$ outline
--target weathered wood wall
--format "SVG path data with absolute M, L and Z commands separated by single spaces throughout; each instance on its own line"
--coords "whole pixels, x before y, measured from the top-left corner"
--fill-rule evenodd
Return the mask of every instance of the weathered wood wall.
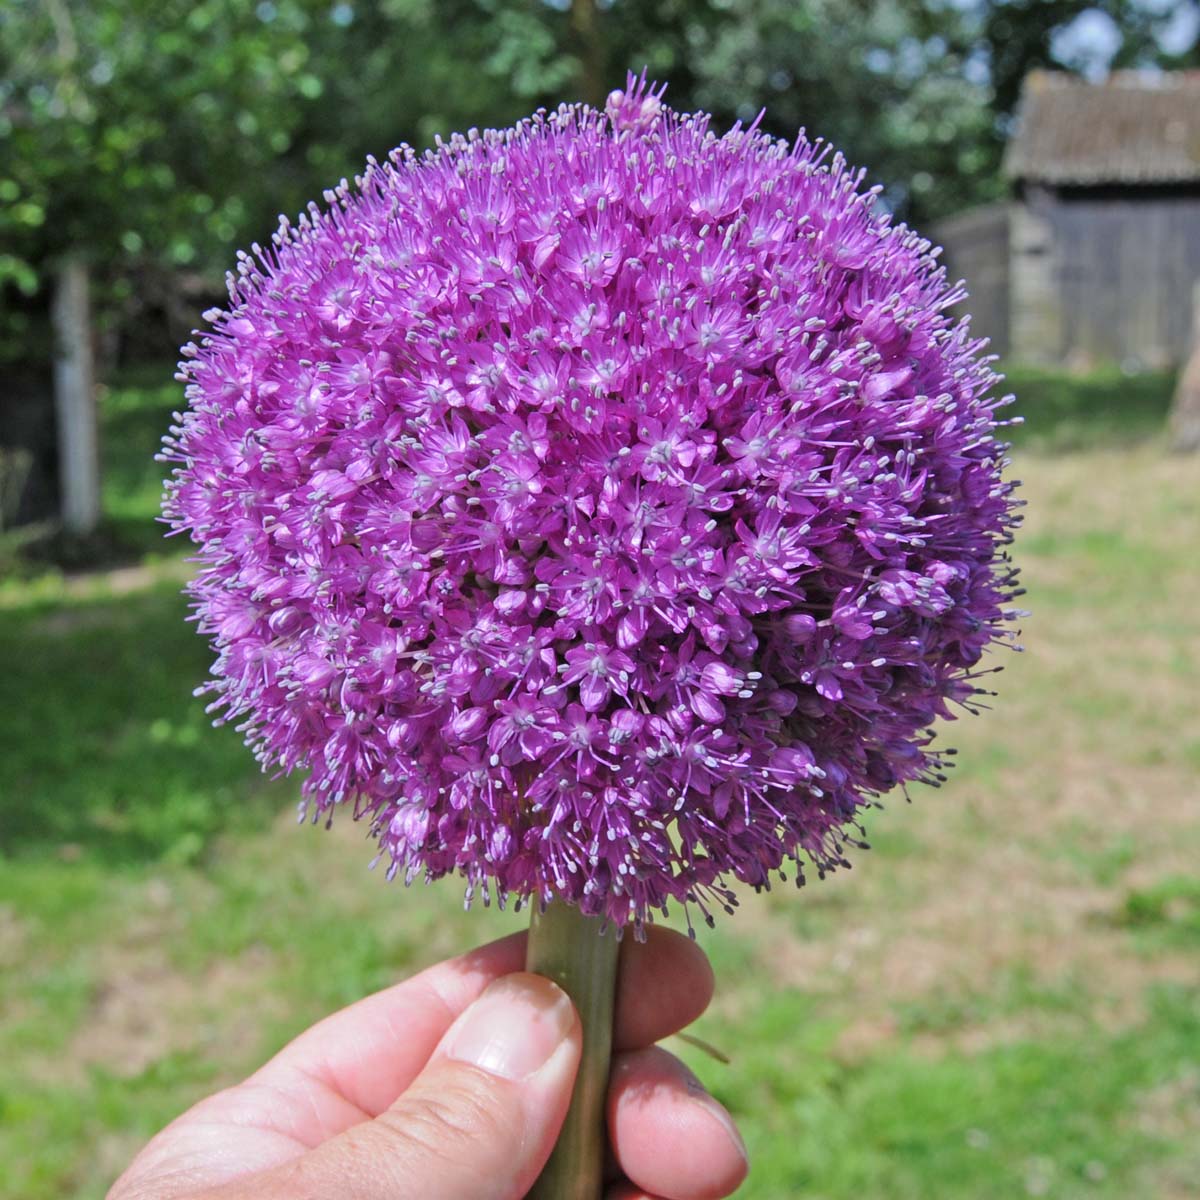
M 1050 215 L 1054 206 L 1054 194 L 1042 188 L 1028 188 L 1022 201 L 1013 203 L 1011 210 L 1009 277 L 1010 325 L 1011 334 L 1010 349 L 1012 357 L 1018 361 L 1061 365 L 1063 357 L 1062 321 L 1062 297 L 1059 282 L 1058 257 Z
M 1191 334 L 1193 290 L 1200 275 L 1200 195 L 1061 193 L 1045 209 L 1053 245 L 1053 263 L 1060 312 L 1058 358 L 1069 366 L 1087 367 L 1099 362 L 1114 361 L 1132 367 L 1164 368 L 1179 365 L 1188 355 Z M 1020 304 L 1024 279 L 1014 260 L 1014 300 Z
M 1010 347 L 1009 246 L 1009 204 L 997 203 L 958 214 L 935 225 L 931 231 L 932 240 L 943 247 L 943 262 L 951 281 L 964 280 L 970 293 L 969 299 L 956 311 L 971 314 L 971 328 L 976 335 L 989 337 L 993 351 L 1005 356 Z
M 964 278 L 972 297 L 962 308 L 972 314 L 974 331 L 991 338 L 995 351 L 1014 360 L 1082 370 L 1111 361 L 1134 369 L 1176 367 L 1188 357 L 1193 316 L 1193 291 L 1200 276 L 1200 194 L 1124 189 L 1061 191 L 1028 186 L 1021 200 L 974 210 L 942 222 L 932 229 L 933 239 L 945 247 L 944 260 L 951 279 Z

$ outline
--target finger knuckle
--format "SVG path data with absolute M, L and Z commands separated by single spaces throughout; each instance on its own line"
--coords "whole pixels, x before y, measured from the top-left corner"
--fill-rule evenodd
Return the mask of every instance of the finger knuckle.
M 418 1095 L 409 1094 L 409 1101 L 388 1112 L 383 1118 L 393 1133 L 424 1154 L 442 1156 L 465 1143 L 489 1145 L 507 1143 L 516 1133 L 509 1107 L 499 1102 L 492 1088 L 476 1073 L 465 1073 L 463 1078 L 440 1082 L 436 1087 L 423 1087 Z

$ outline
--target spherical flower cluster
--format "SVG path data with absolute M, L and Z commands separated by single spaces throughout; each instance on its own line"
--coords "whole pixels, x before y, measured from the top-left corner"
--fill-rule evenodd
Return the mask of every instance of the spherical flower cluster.
M 958 300 L 926 242 L 876 209 L 873 192 L 820 142 L 772 140 L 753 127 L 715 136 L 705 116 L 677 115 L 641 80 L 597 110 L 568 106 L 504 130 L 456 137 L 421 156 L 405 146 L 276 235 L 273 247 L 241 257 L 228 310 L 207 314 L 214 331 L 184 351 L 188 404 L 164 451 L 177 464 L 164 503 L 169 522 L 197 543 L 200 568 L 191 588 L 201 628 L 216 644 L 213 710 L 237 721 L 265 766 L 307 769 L 303 802 L 314 819 L 345 803 L 367 819 L 394 876 L 461 874 L 485 900 L 562 898 L 623 927 L 676 900 L 703 911 L 731 903 L 733 880 L 761 888 L 791 860 L 823 870 L 842 864 L 861 809 L 895 785 L 939 776 L 929 725 L 972 699 L 981 651 L 1004 633 L 1014 578 L 1004 549 L 1015 521 L 985 346 L 946 310 Z

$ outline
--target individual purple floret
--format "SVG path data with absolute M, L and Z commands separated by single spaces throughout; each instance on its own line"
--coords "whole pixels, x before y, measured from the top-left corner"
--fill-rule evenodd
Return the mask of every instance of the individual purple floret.
M 237 721 L 265 767 L 308 770 L 302 809 L 315 818 L 344 803 L 369 822 L 394 876 L 464 874 L 469 896 L 565 901 L 635 928 L 669 901 L 729 907 L 734 879 L 761 888 L 791 859 L 823 871 L 844 864 L 860 810 L 897 784 L 941 778 L 929 725 L 972 703 L 981 652 L 1005 633 L 1015 578 L 1004 549 L 1016 520 L 985 345 L 946 311 L 959 300 L 926 241 L 878 211 L 860 176 L 819 141 L 779 142 L 750 127 L 715 136 L 705 115 L 674 114 L 643 80 L 634 80 L 600 112 L 575 105 L 508 129 L 457 136 L 422 156 L 404 146 L 275 235 L 274 248 L 241 257 L 228 311 L 208 313 L 214 331 L 184 350 L 188 406 L 165 446 L 176 466 L 164 504 L 169 523 L 197 543 L 201 567 L 191 587 L 201 630 L 215 641 L 214 709 Z

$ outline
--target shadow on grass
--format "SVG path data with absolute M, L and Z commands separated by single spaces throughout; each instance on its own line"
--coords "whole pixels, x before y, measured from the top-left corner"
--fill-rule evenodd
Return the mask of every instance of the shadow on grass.
M 1023 366 L 1005 367 L 1005 389 L 1016 394 L 1016 402 L 1006 413 L 1023 417 L 1024 424 L 1011 430 L 1011 439 L 1016 448 L 1049 454 L 1109 448 L 1118 449 L 1159 438 L 1165 427 L 1174 391 L 1175 375 L 1164 372 L 1125 375 L 1115 368 L 1082 376 Z
M 107 861 L 194 860 L 217 833 L 267 824 L 295 791 L 295 784 L 269 784 L 233 729 L 214 730 L 193 688 L 206 677 L 211 652 L 186 619 L 186 602 L 173 583 L 132 595 L 58 607 L 7 611 L 0 627 L 0 712 L 0 853 L 10 855 L 44 852 L 101 857 Z
M 181 538 L 166 539 L 166 527 L 158 520 L 163 482 L 169 467 L 154 460 L 163 436 L 172 424 L 172 413 L 183 405 L 183 386 L 172 379 L 173 368 L 165 364 L 123 373 L 112 385 L 101 389 L 98 404 L 102 461 L 103 520 L 99 528 L 87 537 L 72 536 L 51 526 L 19 538 L 0 537 L 0 573 L 15 576 L 36 574 L 50 565 L 70 571 L 82 571 L 135 564 L 150 558 L 184 553 L 187 545 Z

